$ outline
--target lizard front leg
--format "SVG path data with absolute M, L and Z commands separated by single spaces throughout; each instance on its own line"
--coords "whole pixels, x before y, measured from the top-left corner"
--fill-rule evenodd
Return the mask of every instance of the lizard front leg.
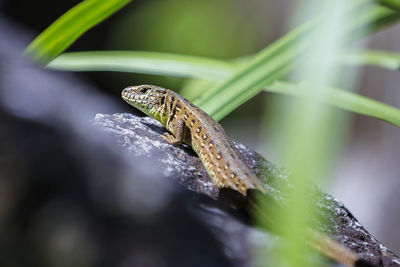
M 179 120 L 178 120 L 171 122 L 170 126 L 169 124 L 170 131 L 174 133 L 174 135 L 167 132 L 162 135 L 161 137 L 169 143 L 173 145 L 178 145 L 182 144 L 185 138 L 185 132 L 186 134 L 185 127 L 185 123 L 183 119 Z

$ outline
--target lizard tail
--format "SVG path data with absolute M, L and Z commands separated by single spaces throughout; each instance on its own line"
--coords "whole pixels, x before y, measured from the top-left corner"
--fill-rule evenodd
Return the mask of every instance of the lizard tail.
M 338 242 L 336 240 L 332 239 L 326 235 L 313 230 L 309 230 L 310 239 L 308 242 L 311 247 L 322 254 L 338 262 L 350 267 L 373 267 L 377 265 L 375 265 L 361 258 L 360 258 L 358 254 L 346 248 Z
M 356 253 L 352 251 L 345 247 L 337 241 L 325 234 L 309 228 L 306 233 L 307 237 L 306 243 L 313 249 L 323 255 L 337 262 L 345 265 L 351 267 L 377 267 L 377 266 L 363 259 Z M 254 199 L 250 198 L 249 204 L 252 210 L 263 216 L 266 221 L 271 225 L 276 225 L 276 221 L 272 220 L 271 216 L 268 216 L 269 212 L 261 209 L 258 203 Z M 273 199 L 270 198 L 268 207 L 272 210 L 278 206 Z M 267 195 L 263 195 L 264 197 L 268 197 Z

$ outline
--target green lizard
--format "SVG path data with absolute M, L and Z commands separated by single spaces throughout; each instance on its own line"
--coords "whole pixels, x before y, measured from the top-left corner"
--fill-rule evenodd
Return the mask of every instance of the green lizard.
M 206 169 L 208 174 L 218 187 L 227 187 L 237 191 L 246 196 L 248 189 L 257 189 L 264 193 L 266 191 L 265 187 L 246 164 L 242 156 L 232 141 L 225 132 L 221 125 L 213 119 L 207 114 L 188 100 L 176 93 L 170 90 L 152 85 L 141 85 L 126 87 L 121 93 L 122 97 L 126 102 L 162 123 L 170 133 L 165 133 L 162 137 L 169 143 L 175 145 L 179 145 L 184 142 L 192 147 L 201 160 Z M 348 266 L 373 266 L 363 260 L 355 253 L 348 250 L 337 242 L 322 234 L 312 230 L 309 230 L 309 242 L 312 247 L 329 257 Z
M 184 142 L 192 147 L 201 160 L 211 178 L 218 187 L 228 187 L 238 191 L 245 196 L 248 189 L 257 189 L 265 193 L 265 188 L 249 167 L 246 165 L 242 156 L 232 141 L 227 135 L 221 125 L 200 109 L 194 105 L 188 100 L 174 92 L 163 88 L 150 85 L 142 85 L 125 88 L 122 92 L 122 98 L 130 104 L 159 121 L 164 125 L 171 134 L 165 133 L 162 137 L 169 143 L 175 145 L 179 145 Z

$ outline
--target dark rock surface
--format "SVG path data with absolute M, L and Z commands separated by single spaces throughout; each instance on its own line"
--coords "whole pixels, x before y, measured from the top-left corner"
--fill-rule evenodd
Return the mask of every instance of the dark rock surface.
M 114 141 L 91 123 L 96 112 L 109 112 L 123 109 L 93 88 L 69 74 L 47 71 L 39 68 L 21 55 L 26 44 L 19 38 L 25 34 L 18 26 L 0 16 L 0 266 L 83 266 L 229 266 L 236 265 L 225 253 L 219 242 L 209 228 L 192 210 L 198 204 L 181 188 L 174 186 L 172 182 L 158 176 L 156 168 L 148 157 L 125 152 L 115 147 Z
M 171 146 L 159 137 L 165 130 L 161 124 L 149 117 L 141 117 L 129 114 L 115 114 L 111 115 L 97 114 L 93 123 L 113 136 L 117 144 L 134 154 L 144 154 L 152 159 L 157 169 L 161 170 L 159 175 L 173 179 L 188 189 L 215 199 L 216 203 L 207 202 L 207 204 L 200 205 L 205 208 L 201 213 L 210 227 L 225 246 L 225 251 L 229 251 L 227 255 L 233 255 L 241 262 L 247 262 L 249 255 L 249 249 L 255 245 L 257 237 L 254 231 L 259 231 L 246 222 L 247 217 L 239 211 L 218 207 L 218 190 L 208 176 L 198 157 L 194 155 L 192 150 L 185 145 L 181 146 Z M 359 253 L 361 257 L 378 265 L 391 266 L 400 266 L 400 259 L 378 241 L 367 231 L 339 201 L 315 188 L 315 199 L 318 208 L 317 213 L 325 219 L 325 223 L 317 222 L 317 226 L 320 230 L 328 233 L 345 246 Z M 278 203 L 284 202 L 285 198 L 278 189 L 278 185 L 288 183 L 286 171 L 270 163 L 253 151 L 238 143 L 237 146 L 249 165 L 266 184 L 270 196 Z

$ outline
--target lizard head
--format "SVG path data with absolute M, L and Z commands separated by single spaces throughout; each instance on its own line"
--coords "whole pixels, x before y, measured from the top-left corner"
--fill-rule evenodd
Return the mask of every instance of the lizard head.
M 130 86 L 122 90 L 121 95 L 124 100 L 129 104 L 140 110 L 146 114 L 154 117 L 160 114 L 162 109 L 164 106 L 165 100 L 168 90 L 164 88 L 159 87 L 152 85 L 139 85 L 137 86 Z

